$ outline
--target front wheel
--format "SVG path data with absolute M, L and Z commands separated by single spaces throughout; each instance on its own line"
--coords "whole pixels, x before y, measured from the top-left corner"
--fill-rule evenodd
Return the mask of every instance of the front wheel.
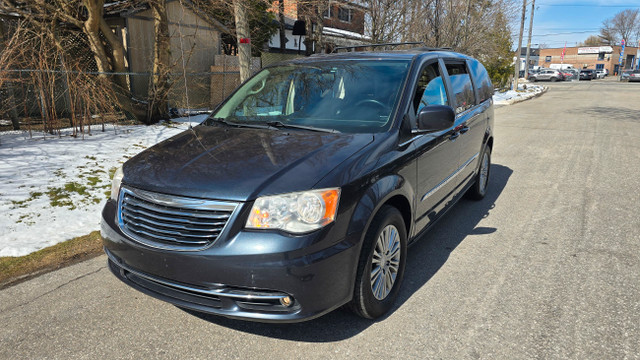
M 377 319 L 389 311 L 393 305 L 400 289 L 404 273 L 407 250 L 407 236 L 404 221 L 400 212 L 394 207 L 384 205 L 372 220 L 370 229 L 366 233 L 358 267 L 353 298 L 349 307 L 359 316 L 370 319 Z
M 553 77 L 549 80 L 552 82 L 555 82 L 559 79 L 557 78 Z
M 468 197 L 474 200 L 481 200 L 485 197 L 488 186 L 489 181 L 491 161 L 491 157 L 490 148 L 486 146 L 482 154 L 480 161 L 480 165 L 478 173 L 476 177 L 474 185 L 471 187 L 467 193 Z

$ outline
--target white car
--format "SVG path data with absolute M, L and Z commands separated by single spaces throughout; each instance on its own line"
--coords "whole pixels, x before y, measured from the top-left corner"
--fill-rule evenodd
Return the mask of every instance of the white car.
M 597 75 L 597 79 L 602 79 L 606 77 L 608 73 L 606 70 L 602 69 L 600 70 L 596 70 Z

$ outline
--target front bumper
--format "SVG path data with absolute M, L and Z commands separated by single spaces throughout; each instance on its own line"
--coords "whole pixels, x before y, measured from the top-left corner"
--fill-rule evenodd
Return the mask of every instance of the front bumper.
M 267 322 L 295 322 L 307 320 L 320 316 L 346 303 L 351 299 L 359 250 L 359 241 L 357 237 L 336 237 L 342 240 L 332 241 L 336 236 L 336 229 L 325 229 L 303 236 L 288 236 L 276 232 L 242 231 L 231 232 L 226 239 L 219 239 L 211 247 L 198 251 L 180 251 L 152 248 L 133 241 L 121 232 L 115 221 L 115 203 L 109 201 L 103 210 L 101 232 L 111 271 L 123 282 L 149 295 L 184 308 L 234 318 Z M 291 304 L 283 305 L 284 297 L 289 297 Z

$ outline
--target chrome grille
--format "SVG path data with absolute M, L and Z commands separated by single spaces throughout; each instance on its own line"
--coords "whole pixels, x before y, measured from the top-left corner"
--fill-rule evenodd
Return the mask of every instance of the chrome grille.
M 118 204 L 118 221 L 122 231 L 135 240 L 149 246 L 182 250 L 196 250 L 212 244 L 221 234 L 237 206 L 237 203 L 225 202 L 182 197 L 162 194 L 131 188 L 123 187 L 120 192 Z

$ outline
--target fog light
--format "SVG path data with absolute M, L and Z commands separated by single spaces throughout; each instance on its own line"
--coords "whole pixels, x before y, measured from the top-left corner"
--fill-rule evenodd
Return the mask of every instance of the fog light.
M 285 297 L 280 298 L 280 302 L 283 306 L 288 307 L 292 305 L 293 303 L 293 301 L 291 297 L 287 296 Z

